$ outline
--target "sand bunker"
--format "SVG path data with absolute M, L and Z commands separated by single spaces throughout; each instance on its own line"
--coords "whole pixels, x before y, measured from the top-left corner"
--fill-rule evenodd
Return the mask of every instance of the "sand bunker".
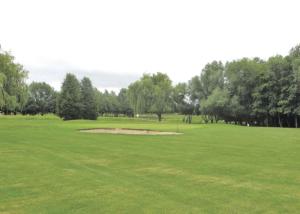
M 132 129 L 114 128 L 96 128 L 94 129 L 84 129 L 80 130 L 80 132 L 93 133 L 101 133 L 118 134 L 137 135 L 179 135 L 183 133 L 173 132 L 166 132 L 149 130 L 137 129 Z

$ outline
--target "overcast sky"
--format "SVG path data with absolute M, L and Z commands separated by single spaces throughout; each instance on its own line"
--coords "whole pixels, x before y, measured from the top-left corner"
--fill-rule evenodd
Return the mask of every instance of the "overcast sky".
M 131 82 L 137 79 L 144 73 L 166 72 L 174 82 L 187 81 L 194 75 L 199 75 L 204 65 L 213 60 L 220 60 L 224 61 L 246 57 L 253 57 L 257 56 L 265 59 L 272 55 L 279 54 L 286 55 L 291 47 L 300 43 L 300 5 L 299 0 L 184 0 L 177 1 L 173 0 L 117 0 L 95 1 L 85 0 L 79 1 L 49 0 L 0 0 L 0 42 L 2 49 L 10 51 L 16 57 L 16 61 L 24 65 L 26 69 L 30 71 L 28 81 L 44 81 L 59 89 L 66 72 L 75 73 L 78 77 L 87 76 L 91 78 L 95 86 L 99 88 L 116 89 L 127 86 Z

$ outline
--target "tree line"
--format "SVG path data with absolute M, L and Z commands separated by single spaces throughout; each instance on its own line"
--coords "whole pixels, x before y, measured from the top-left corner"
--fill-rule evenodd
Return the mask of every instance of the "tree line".
M 109 115 L 114 116 L 122 115 L 131 117 L 135 115 L 149 113 L 156 114 L 160 122 L 164 113 L 177 113 L 185 115 L 184 121 L 188 123 L 192 122 L 192 115 L 202 115 L 205 122 L 217 122 L 223 119 L 226 123 L 245 124 L 263 126 L 298 127 L 300 114 L 300 44 L 290 50 L 287 56 L 276 55 L 264 60 L 257 58 L 244 58 L 224 63 L 220 61 L 214 61 L 206 65 L 198 76 L 193 77 L 190 81 L 173 86 L 169 77 L 164 73 L 146 74 L 126 88 L 121 89 L 119 93 L 105 91 L 101 92 L 93 86 L 91 80 L 85 76 L 80 82 L 75 75 L 68 73 L 65 78 L 60 91 L 56 91 L 46 83 L 34 82 L 29 85 L 25 83 L 28 72 L 19 64 L 14 62 L 14 57 L 9 53 L 0 50 L 0 112 L 7 114 L 15 114 L 19 112 L 25 114 L 38 114 L 55 113 L 65 120 L 76 119 L 95 119 L 99 116 Z
M 258 58 L 249 59 L 245 58 L 225 63 L 215 61 L 206 65 L 200 76 L 194 77 L 190 82 L 191 94 L 193 99 L 200 103 L 200 110 L 202 115 L 204 115 L 207 121 L 216 122 L 221 119 L 233 123 L 264 126 L 287 127 L 298 127 L 300 112 L 300 46 L 293 47 L 287 56 L 276 55 L 271 57 L 265 61 Z

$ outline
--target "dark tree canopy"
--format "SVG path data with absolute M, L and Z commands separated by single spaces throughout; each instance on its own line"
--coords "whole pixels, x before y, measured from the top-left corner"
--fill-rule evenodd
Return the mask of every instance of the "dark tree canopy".
M 129 116 L 133 116 L 133 111 L 131 107 L 130 106 L 128 98 L 128 89 L 124 88 L 122 88 L 119 93 L 118 96 L 118 101 L 120 108 L 119 106 L 119 110 L 121 114 Z
M 91 82 L 89 78 L 85 77 L 84 77 L 81 82 L 81 101 L 80 99 L 81 105 L 81 117 L 84 119 L 96 120 L 98 115 L 98 111 L 97 104 L 96 95 L 93 87 Z
M 81 111 L 82 107 L 81 100 L 81 88 L 80 84 L 75 75 L 68 73 L 62 85 L 61 91 L 59 97 L 58 109 L 59 111 L 59 116 L 65 120 L 78 119 L 82 118 L 81 117 Z
M 55 113 L 56 107 L 56 97 L 57 95 L 53 88 L 49 85 L 43 82 L 42 83 L 34 82 L 29 85 L 28 92 L 28 99 L 26 104 L 23 110 L 23 113 L 34 114 L 38 114 Z

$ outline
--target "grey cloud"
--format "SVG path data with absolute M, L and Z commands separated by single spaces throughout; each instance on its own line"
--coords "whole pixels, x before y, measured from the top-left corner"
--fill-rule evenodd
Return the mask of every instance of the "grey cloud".
M 72 73 L 76 75 L 78 79 L 82 79 L 85 76 L 90 78 L 94 86 L 101 89 L 106 88 L 117 88 L 119 89 L 127 86 L 141 77 L 141 75 L 137 74 L 128 73 L 120 72 L 98 71 L 94 70 L 90 71 L 80 70 L 72 68 L 51 66 L 53 67 L 42 68 L 34 67 L 30 67 L 26 69 L 29 71 L 29 82 L 35 81 L 42 82 L 46 82 L 51 85 L 58 90 L 60 89 L 60 85 L 65 77 L 66 73 Z

